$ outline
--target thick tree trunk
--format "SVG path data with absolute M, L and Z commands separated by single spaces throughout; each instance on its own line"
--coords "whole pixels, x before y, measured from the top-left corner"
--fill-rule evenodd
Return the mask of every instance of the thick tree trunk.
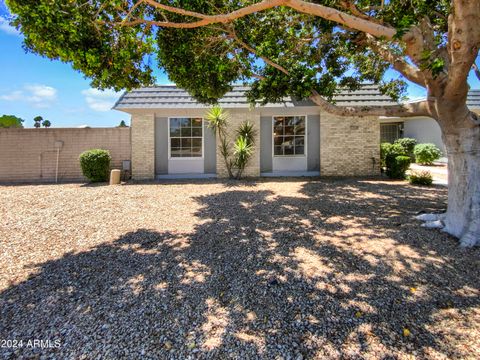
M 469 118 L 475 115 L 470 113 L 464 120 L 454 119 L 454 113 L 453 117 L 441 118 L 441 123 L 444 141 L 447 148 L 449 177 L 448 207 L 445 219 L 445 226 L 444 231 L 460 239 L 460 244 L 465 247 L 480 245 L 480 127 Z

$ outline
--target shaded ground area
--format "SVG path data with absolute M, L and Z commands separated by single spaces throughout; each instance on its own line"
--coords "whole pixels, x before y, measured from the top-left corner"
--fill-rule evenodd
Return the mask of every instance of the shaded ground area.
M 270 180 L 252 182 L 199 181 L 192 183 L 134 184 L 114 187 L 69 185 L 0 186 L 0 339 L 22 340 L 41 339 L 61 342 L 59 348 L 0 348 L 2 358 L 42 355 L 60 358 L 181 358 L 330 358 L 354 359 L 369 358 L 480 358 L 479 250 L 461 250 L 455 239 L 435 230 L 423 229 L 411 218 L 420 211 L 440 211 L 445 209 L 446 189 L 413 187 L 403 182 L 356 180 Z

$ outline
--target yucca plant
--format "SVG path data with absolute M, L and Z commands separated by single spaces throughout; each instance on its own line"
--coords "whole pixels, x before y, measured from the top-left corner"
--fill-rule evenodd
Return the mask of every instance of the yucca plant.
M 219 148 L 221 154 L 224 160 L 227 171 L 230 178 L 240 179 L 248 162 L 252 155 L 254 150 L 254 140 L 256 133 L 253 124 L 247 121 L 243 122 L 235 132 L 236 137 L 233 146 L 233 154 L 231 149 L 232 147 L 228 137 L 227 127 L 230 114 L 219 106 L 213 106 L 207 113 L 205 117 L 208 123 L 208 127 L 212 129 L 218 135 L 220 143 Z
M 237 137 L 244 137 L 250 144 L 254 144 L 254 138 L 256 134 L 254 127 L 254 125 L 248 121 L 244 121 L 237 130 L 236 133 L 237 133 Z
M 219 132 L 225 134 L 230 114 L 218 105 L 215 105 L 208 111 L 205 117 L 208 123 L 208 127 L 212 129 L 215 133 Z
M 207 113 L 205 117 L 208 123 L 208 127 L 212 129 L 214 133 L 219 135 L 220 144 L 219 146 L 220 152 L 224 160 L 227 171 L 230 178 L 233 178 L 232 168 L 234 163 L 230 159 L 230 144 L 227 138 L 227 128 L 229 116 L 229 113 L 219 106 L 215 104 Z
M 253 152 L 253 143 L 249 141 L 246 136 L 240 136 L 236 138 L 234 145 L 235 166 L 237 170 L 236 178 L 239 179 L 242 175 L 245 168 Z

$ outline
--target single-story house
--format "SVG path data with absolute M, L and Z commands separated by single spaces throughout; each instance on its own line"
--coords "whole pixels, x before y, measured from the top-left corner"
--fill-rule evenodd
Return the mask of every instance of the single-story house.
M 392 117 L 386 118 L 380 118 L 381 142 L 393 142 L 397 139 L 404 137 L 413 138 L 417 139 L 418 143 L 432 143 L 434 144 L 445 153 L 445 147 L 441 135 L 441 130 L 438 124 L 434 119 L 427 117 L 421 117 L 399 118 Z M 467 99 L 467 104 L 471 110 L 480 114 L 480 90 L 470 90 Z
M 255 151 L 244 173 L 247 176 L 307 176 L 311 175 L 334 176 L 367 176 L 380 174 L 380 123 L 378 117 L 348 118 L 334 116 L 324 112 L 311 101 L 299 101 L 289 98 L 280 103 L 252 107 L 245 96 L 246 86 L 234 86 L 232 91 L 219 100 L 219 104 L 230 113 L 230 127 L 232 132 L 246 119 L 256 128 Z M 185 91 L 174 86 L 157 86 L 137 89 L 123 94 L 113 108 L 131 114 L 132 175 L 134 179 L 153 179 L 158 178 L 228 176 L 218 148 L 218 141 L 204 118 L 209 106 L 196 101 Z M 335 99 L 337 105 L 363 106 L 370 105 L 393 105 L 392 99 L 380 93 L 376 85 L 365 85 L 360 90 L 340 93 Z

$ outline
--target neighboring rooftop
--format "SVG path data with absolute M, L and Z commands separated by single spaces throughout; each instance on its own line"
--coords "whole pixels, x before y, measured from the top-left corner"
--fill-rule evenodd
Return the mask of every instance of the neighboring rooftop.
M 480 108 L 480 89 L 476 89 L 478 90 L 470 90 L 467 97 L 467 106 L 473 108 Z
M 116 110 L 150 109 L 193 108 L 208 108 L 209 105 L 202 104 L 193 99 L 185 90 L 178 88 L 174 85 L 164 85 L 145 88 L 140 88 L 123 94 L 114 106 Z M 370 84 L 365 84 L 361 89 L 354 91 L 342 91 L 334 99 L 337 105 L 356 106 L 393 105 L 397 104 L 391 98 L 381 93 L 376 85 Z M 248 87 L 235 85 L 232 90 L 219 100 L 219 104 L 225 108 L 248 108 L 250 105 L 244 93 L 250 88 Z M 298 101 L 288 97 L 281 103 L 264 105 L 267 107 L 286 107 L 315 106 L 315 104 L 309 100 L 303 101 Z

